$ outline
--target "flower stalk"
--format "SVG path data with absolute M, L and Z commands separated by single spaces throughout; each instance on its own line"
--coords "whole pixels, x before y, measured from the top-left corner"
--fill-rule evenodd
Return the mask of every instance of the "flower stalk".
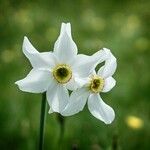
M 60 125 L 60 134 L 58 143 L 60 148 L 62 148 L 61 145 L 62 147 L 62 142 L 64 134 L 65 120 L 65 119 L 62 115 L 58 114 L 57 117 L 58 121 Z
M 39 150 L 43 150 L 44 140 L 44 131 L 45 117 L 46 103 L 46 93 L 45 91 L 42 95 L 41 108 L 40 120 L 40 124 L 39 139 Z

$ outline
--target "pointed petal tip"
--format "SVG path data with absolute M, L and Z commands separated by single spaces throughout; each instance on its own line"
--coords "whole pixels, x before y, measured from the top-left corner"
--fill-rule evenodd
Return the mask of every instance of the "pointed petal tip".
M 17 80 L 14 84 L 18 85 L 18 81 Z
M 15 84 L 16 85 L 20 86 L 20 80 L 18 81 L 16 81 Z
M 108 55 L 109 58 L 111 54 L 112 54 L 110 49 L 105 48 L 101 49 Z
M 62 22 L 61 25 L 62 26 L 66 24 L 67 23 Z
M 22 48 L 23 47 L 29 42 L 29 39 L 25 36 L 24 36 Z
M 110 51 L 110 49 L 104 47 L 103 50 Z
M 26 37 L 28 36 L 24 36 L 23 41 L 23 43 L 27 41 L 28 41 L 30 40 Z
M 66 28 L 68 23 L 62 22 L 61 25 L 61 29 L 62 31 L 66 31 Z
M 25 34 L 24 39 L 27 39 L 27 36 Z
M 110 125 L 113 121 L 114 120 L 110 121 L 112 120 L 105 122 L 106 121 L 102 121 L 107 125 Z
M 112 118 L 107 120 L 102 121 L 107 125 L 109 125 L 114 121 L 115 117 L 115 113 L 113 109 L 112 110 Z
M 18 80 L 20 81 L 17 81 L 16 80 L 15 85 L 17 85 L 19 89 L 23 91 L 21 84 L 21 82 L 19 82 L 22 80 Z
M 106 122 L 103 122 L 107 125 L 113 124 L 111 123 L 114 121 L 115 117 L 115 115 L 113 119 Z
M 24 90 L 19 81 L 16 81 L 15 84 L 15 86 L 16 84 L 19 89 L 20 90 L 26 92 L 28 91 Z
M 104 47 L 102 50 L 103 50 L 107 53 L 109 57 L 113 57 L 111 58 L 115 60 L 113 61 L 116 61 L 116 58 L 113 54 L 110 49 Z
M 48 112 L 48 114 L 52 114 L 54 111 L 50 108 Z
M 61 25 L 61 34 L 65 34 L 69 36 L 71 36 L 71 25 L 68 21 L 68 23 L 64 23 L 64 21 Z
M 70 22 L 62 22 L 61 24 L 65 25 L 70 24 Z
M 71 24 L 69 21 L 67 24 L 70 28 Z

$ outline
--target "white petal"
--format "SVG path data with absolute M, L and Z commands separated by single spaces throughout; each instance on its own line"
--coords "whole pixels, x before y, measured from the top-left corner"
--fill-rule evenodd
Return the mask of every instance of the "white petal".
M 55 65 L 56 59 L 56 58 L 52 52 L 46 52 L 40 53 L 34 48 L 30 42 L 27 37 L 24 37 L 23 46 L 22 45 L 23 52 L 28 59 L 30 60 L 31 64 L 34 68 L 51 68 Z
M 90 93 L 89 92 L 86 88 L 82 87 L 84 88 L 77 89 L 76 91 L 72 92 L 71 96 L 70 97 L 69 102 L 64 110 L 61 114 L 65 116 L 68 116 L 73 115 L 83 110 L 84 107 L 86 103 L 88 97 Z
M 99 69 L 98 74 L 99 75 L 104 78 L 106 78 L 113 75 L 116 70 L 117 66 L 116 58 L 115 58 L 111 52 L 110 53 L 110 54 L 108 58 L 106 59 L 105 64 L 104 66 Z
M 104 84 L 103 91 L 101 92 L 107 92 L 111 90 L 116 84 L 116 80 L 112 77 L 109 77 L 105 79 Z
M 70 35 L 68 36 L 72 38 L 71 31 L 71 24 L 69 23 L 63 23 L 62 22 L 61 27 L 60 35 L 64 33 L 62 32 L 67 32 L 67 34 Z
M 27 92 L 36 93 L 41 93 L 47 90 L 48 87 L 51 82 L 52 78 L 52 76 L 50 72 L 36 69 L 32 69 L 29 74 L 28 74 L 26 78 L 23 79 L 16 82 L 14 83 L 18 85 L 20 90 Z
M 77 47 L 75 43 L 72 38 L 71 33 L 71 28 L 70 23 L 64 24 L 66 23 L 62 23 L 61 27 L 61 31 L 59 36 L 54 46 L 54 52 L 59 59 L 60 63 L 68 63 L 72 62 L 73 58 L 77 55 Z
M 87 78 L 82 78 L 75 76 L 73 76 L 71 80 L 66 84 L 67 89 L 71 90 L 72 91 L 77 90 L 75 89 L 80 88 L 86 84 L 88 80 Z
M 63 109 L 64 109 L 67 104 L 69 99 L 69 95 L 68 91 L 65 86 L 62 85 L 57 83 L 53 82 L 49 87 L 47 91 L 47 99 L 50 106 L 54 112 L 56 112 L 61 113 Z
M 80 74 L 78 75 L 82 77 L 86 77 L 88 76 L 93 72 L 95 68 L 98 64 L 99 63 L 103 61 L 107 58 L 107 53 L 103 50 L 101 50 L 97 52 L 91 56 L 89 56 L 81 54 L 77 55 L 77 56 L 75 60 L 73 65 L 73 69 L 75 73 Z
M 104 102 L 101 98 L 99 94 L 91 94 L 88 99 L 88 106 L 89 110 L 93 116 L 102 121 L 106 124 L 108 124 L 112 123 L 113 119 L 114 121 L 115 115 L 114 110 L 109 106 L 105 103 Z
M 106 60 L 110 55 L 110 50 L 105 48 L 103 48 L 103 49 L 98 51 L 91 56 L 95 58 L 94 59 L 98 60 L 97 61 L 97 65 L 98 64 Z
M 35 54 L 39 53 L 33 46 L 30 42 L 28 38 L 25 36 L 23 42 L 23 47 L 22 45 L 23 51 L 27 58 L 28 57 L 29 58 L 31 54 Z
M 75 84 L 75 80 L 73 76 L 72 79 L 66 84 L 66 88 L 72 91 L 77 89 L 77 85 Z

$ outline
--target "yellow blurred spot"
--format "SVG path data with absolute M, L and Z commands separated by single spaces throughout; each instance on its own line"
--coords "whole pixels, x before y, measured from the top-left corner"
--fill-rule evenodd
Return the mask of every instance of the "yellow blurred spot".
M 135 43 L 135 48 L 140 51 L 144 51 L 148 49 L 149 45 L 149 40 L 146 38 L 142 37 L 138 39 L 137 40 Z
M 3 62 L 8 63 L 12 62 L 15 58 L 15 56 L 12 50 L 4 50 L 1 54 L 1 58 Z
M 139 30 L 141 23 L 139 18 L 135 15 L 130 15 L 132 16 L 129 16 L 124 24 L 124 26 L 122 26 L 121 31 L 122 35 L 127 38 L 131 37 L 132 36 L 136 33 L 137 33 L 138 29 Z
M 138 117 L 134 116 L 129 116 L 126 118 L 126 122 L 129 127 L 133 129 L 141 129 L 143 127 L 144 123 L 142 119 Z
M 27 31 L 31 30 L 30 31 L 34 28 L 34 25 L 31 17 L 29 12 L 27 10 L 21 9 L 17 11 L 16 11 L 13 16 L 13 20 L 17 23 L 17 25 L 23 29 L 23 30 Z
M 104 29 L 106 25 L 105 20 L 101 17 L 96 15 L 94 11 L 90 9 L 86 9 L 88 10 L 84 11 L 83 15 L 82 13 L 82 18 L 83 22 L 87 28 L 87 26 L 88 26 L 95 31 L 100 31 L 104 30 Z

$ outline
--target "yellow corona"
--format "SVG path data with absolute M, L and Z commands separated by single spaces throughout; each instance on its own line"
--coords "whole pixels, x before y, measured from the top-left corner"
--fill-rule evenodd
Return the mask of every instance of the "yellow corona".
M 97 75 L 93 75 L 95 76 L 92 76 L 89 87 L 92 92 L 94 93 L 98 93 L 102 91 L 104 86 L 104 79 Z
M 68 82 L 69 82 L 70 78 L 71 80 L 72 75 L 72 71 L 70 66 L 65 64 L 60 64 L 56 66 L 53 70 L 53 75 L 54 77 L 57 81 L 58 82 L 62 84 L 64 84 Z

